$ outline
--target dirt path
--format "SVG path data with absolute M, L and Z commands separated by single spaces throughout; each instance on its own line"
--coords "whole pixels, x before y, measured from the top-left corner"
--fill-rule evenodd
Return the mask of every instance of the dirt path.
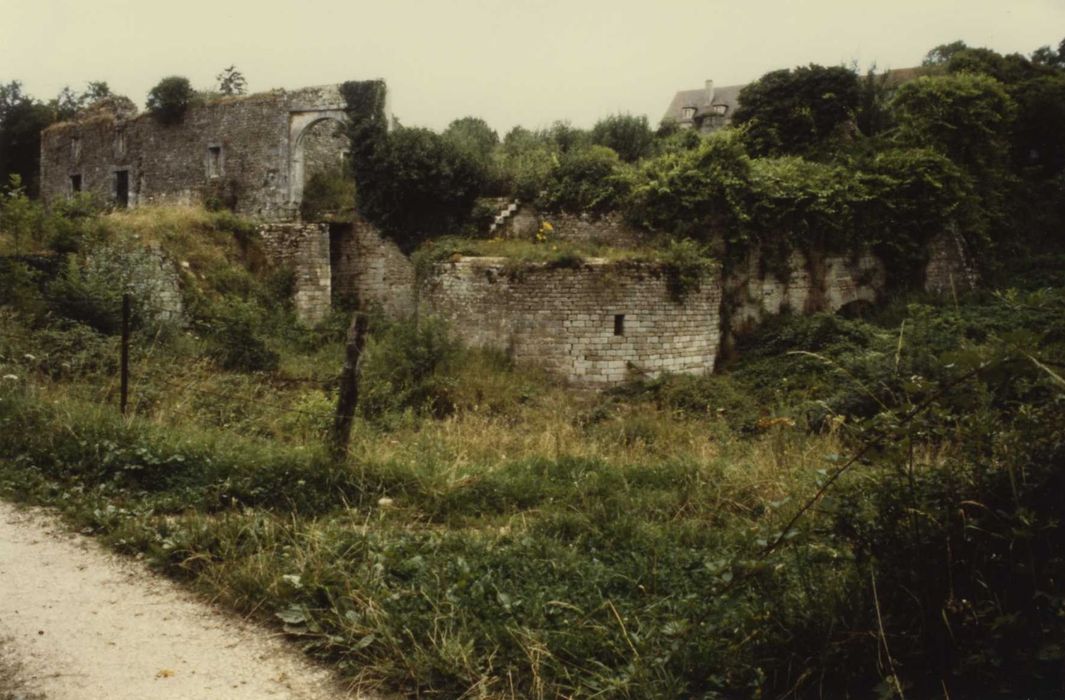
M 359 697 L 342 690 L 330 673 L 311 664 L 269 631 L 222 613 L 133 562 L 117 559 L 87 538 L 66 533 L 53 520 L 38 510 L 18 508 L 0 501 L 0 698 L 45 698 L 49 700 L 204 699 L 259 700 L 265 698 L 315 700 Z

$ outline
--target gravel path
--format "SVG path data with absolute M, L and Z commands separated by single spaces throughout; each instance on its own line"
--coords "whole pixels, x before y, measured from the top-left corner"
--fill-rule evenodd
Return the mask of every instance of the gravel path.
M 275 699 L 318 700 L 360 697 L 344 691 L 329 671 L 314 666 L 268 630 L 234 618 L 200 601 L 142 566 L 109 554 L 89 538 L 64 532 L 55 520 L 34 509 L 22 509 L 0 501 L 0 698 L 63 700 Z

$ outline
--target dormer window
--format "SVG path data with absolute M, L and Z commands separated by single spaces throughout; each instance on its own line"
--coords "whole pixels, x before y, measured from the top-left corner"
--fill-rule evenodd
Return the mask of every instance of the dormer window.
M 727 105 L 722 104 L 713 105 L 713 110 L 715 114 L 720 115 L 725 115 L 728 109 Z
M 688 106 L 682 109 L 682 115 L 684 119 L 689 120 L 693 119 L 696 111 L 695 107 Z

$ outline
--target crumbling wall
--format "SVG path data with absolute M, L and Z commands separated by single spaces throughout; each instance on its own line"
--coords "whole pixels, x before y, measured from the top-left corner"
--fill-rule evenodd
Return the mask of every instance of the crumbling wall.
M 712 370 L 719 343 L 719 313 L 721 290 L 718 279 L 711 280 L 679 302 L 670 299 L 664 271 L 658 265 L 588 261 L 576 268 L 554 268 L 539 263 L 516 268 L 500 258 L 468 258 L 439 264 L 421 287 L 420 299 L 427 310 L 449 320 L 453 333 L 470 345 L 497 348 L 509 352 L 516 361 L 537 364 L 576 383 L 604 386 L 622 381 L 631 374 L 654 375 L 662 372 L 697 373 Z
M 116 201 L 116 172 L 126 171 L 129 205 L 214 203 L 264 221 L 295 220 L 303 182 L 303 128 L 309 128 L 308 136 L 322 130 L 322 137 L 307 138 L 314 164 L 327 157 L 321 153 L 322 147 L 337 148 L 336 130 L 318 126 L 323 117 L 333 125 L 342 118 L 344 103 L 334 85 L 286 92 L 281 90 L 249 96 L 229 97 L 190 107 L 178 124 L 164 125 L 147 112 L 127 119 L 108 113 L 54 125 L 42 132 L 41 161 L 41 194 L 46 202 L 71 195 L 73 189 L 71 177 L 80 177 L 80 188 L 106 202 Z M 289 182 L 298 174 L 299 183 Z
M 836 311 L 853 302 L 875 303 L 886 285 L 886 269 L 879 259 L 868 253 L 850 256 L 822 256 L 795 250 L 791 254 L 781 270 L 768 269 L 761 252 L 751 251 L 741 263 L 732 266 L 724 282 L 728 331 L 739 334 L 748 331 L 767 316 L 786 312 L 806 314 L 822 311 Z
M 521 206 L 509 216 L 497 233 L 506 238 L 531 239 L 539 231 L 541 222 L 549 222 L 553 229 L 550 235 L 553 240 L 602 245 L 617 247 L 633 247 L 638 245 L 647 235 L 625 221 L 621 214 L 612 212 L 599 216 L 561 212 L 552 213 L 538 211 L 535 207 L 526 204 Z
M 411 260 L 390 240 L 383 238 L 376 228 L 358 216 L 352 224 L 333 224 L 331 235 L 331 257 L 333 268 L 334 302 L 362 309 L 379 308 L 391 316 L 407 316 L 415 310 L 415 271 Z
M 294 306 L 301 321 L 310 325 L 319 322 L 328 314 L 331 307 L 331 277 L 329 225 L 320 223 L 304 224 L 273 223 L 261 225 L 259 232 L 268 255 L 275 264 L 291 267 L 295 275 Z

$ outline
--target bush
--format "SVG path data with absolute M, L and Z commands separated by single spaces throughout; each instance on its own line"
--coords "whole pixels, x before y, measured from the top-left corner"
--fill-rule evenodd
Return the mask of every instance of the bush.
M 558 165 L 552 170 L 539 203 L 545 210 L 578 213 L 583 212 L 601 214 L 618 209 L 631 190 L 632 182 L 628 171 L 622 164 L 614 151 L 603 146 L 591 146 L 566 152 L 559 159 Z
M 626 114 L 617 114 L 599 120 L 592 129 L 590 138 L 593 143 L 613 149 L 623 161 L 631 163 L 652 155 L 655 145 L 655 135 L 650 128 L 646 116 L 637 116 Z
M 301 208 L 301 217 L 306 221 L 353 221 L 356 199 L 355 181 L 338 167 L 314 173 L 304 186 Z
M 476 199 L 482 190 L 486 179 L 484 164 L 449 140 L 427 129 L 401 128 L 389 134 L 363 161 L 355 163 L 359 211 L 391 238 L 406 252 L 413 251 L 424 239 L 458 231 L 468 219 Z
M 227 296 L 212 306 L 208 322 L 205 326 L 209 349 L 209 355 L 225 369 L 239 371 L 270 371 L 277 368 L 280 356 L 268 347 L 259 330 L 264 326 L 264 314 L 257 306 L 233 296 Z
M 459 352 L 459 345 L 449 335 L 446 325 L 437 318 L 410 319 L 389 323 L 371 333 L 362 364 L 362 374 L 359 405 L 360 413 L 369 418 L 380 418 L 389 413 L 407 410 L 435 416 L 447 415 L 453 408 L 454 381 L 449 371 Z
M 171 76 L 161 80 L 148 94 L 146 105 L 147 109 L 163 124 L 175 124 L 181 121 L 185 113 L 195 97 L 195 93 L 188 79 L 180 76 Z

